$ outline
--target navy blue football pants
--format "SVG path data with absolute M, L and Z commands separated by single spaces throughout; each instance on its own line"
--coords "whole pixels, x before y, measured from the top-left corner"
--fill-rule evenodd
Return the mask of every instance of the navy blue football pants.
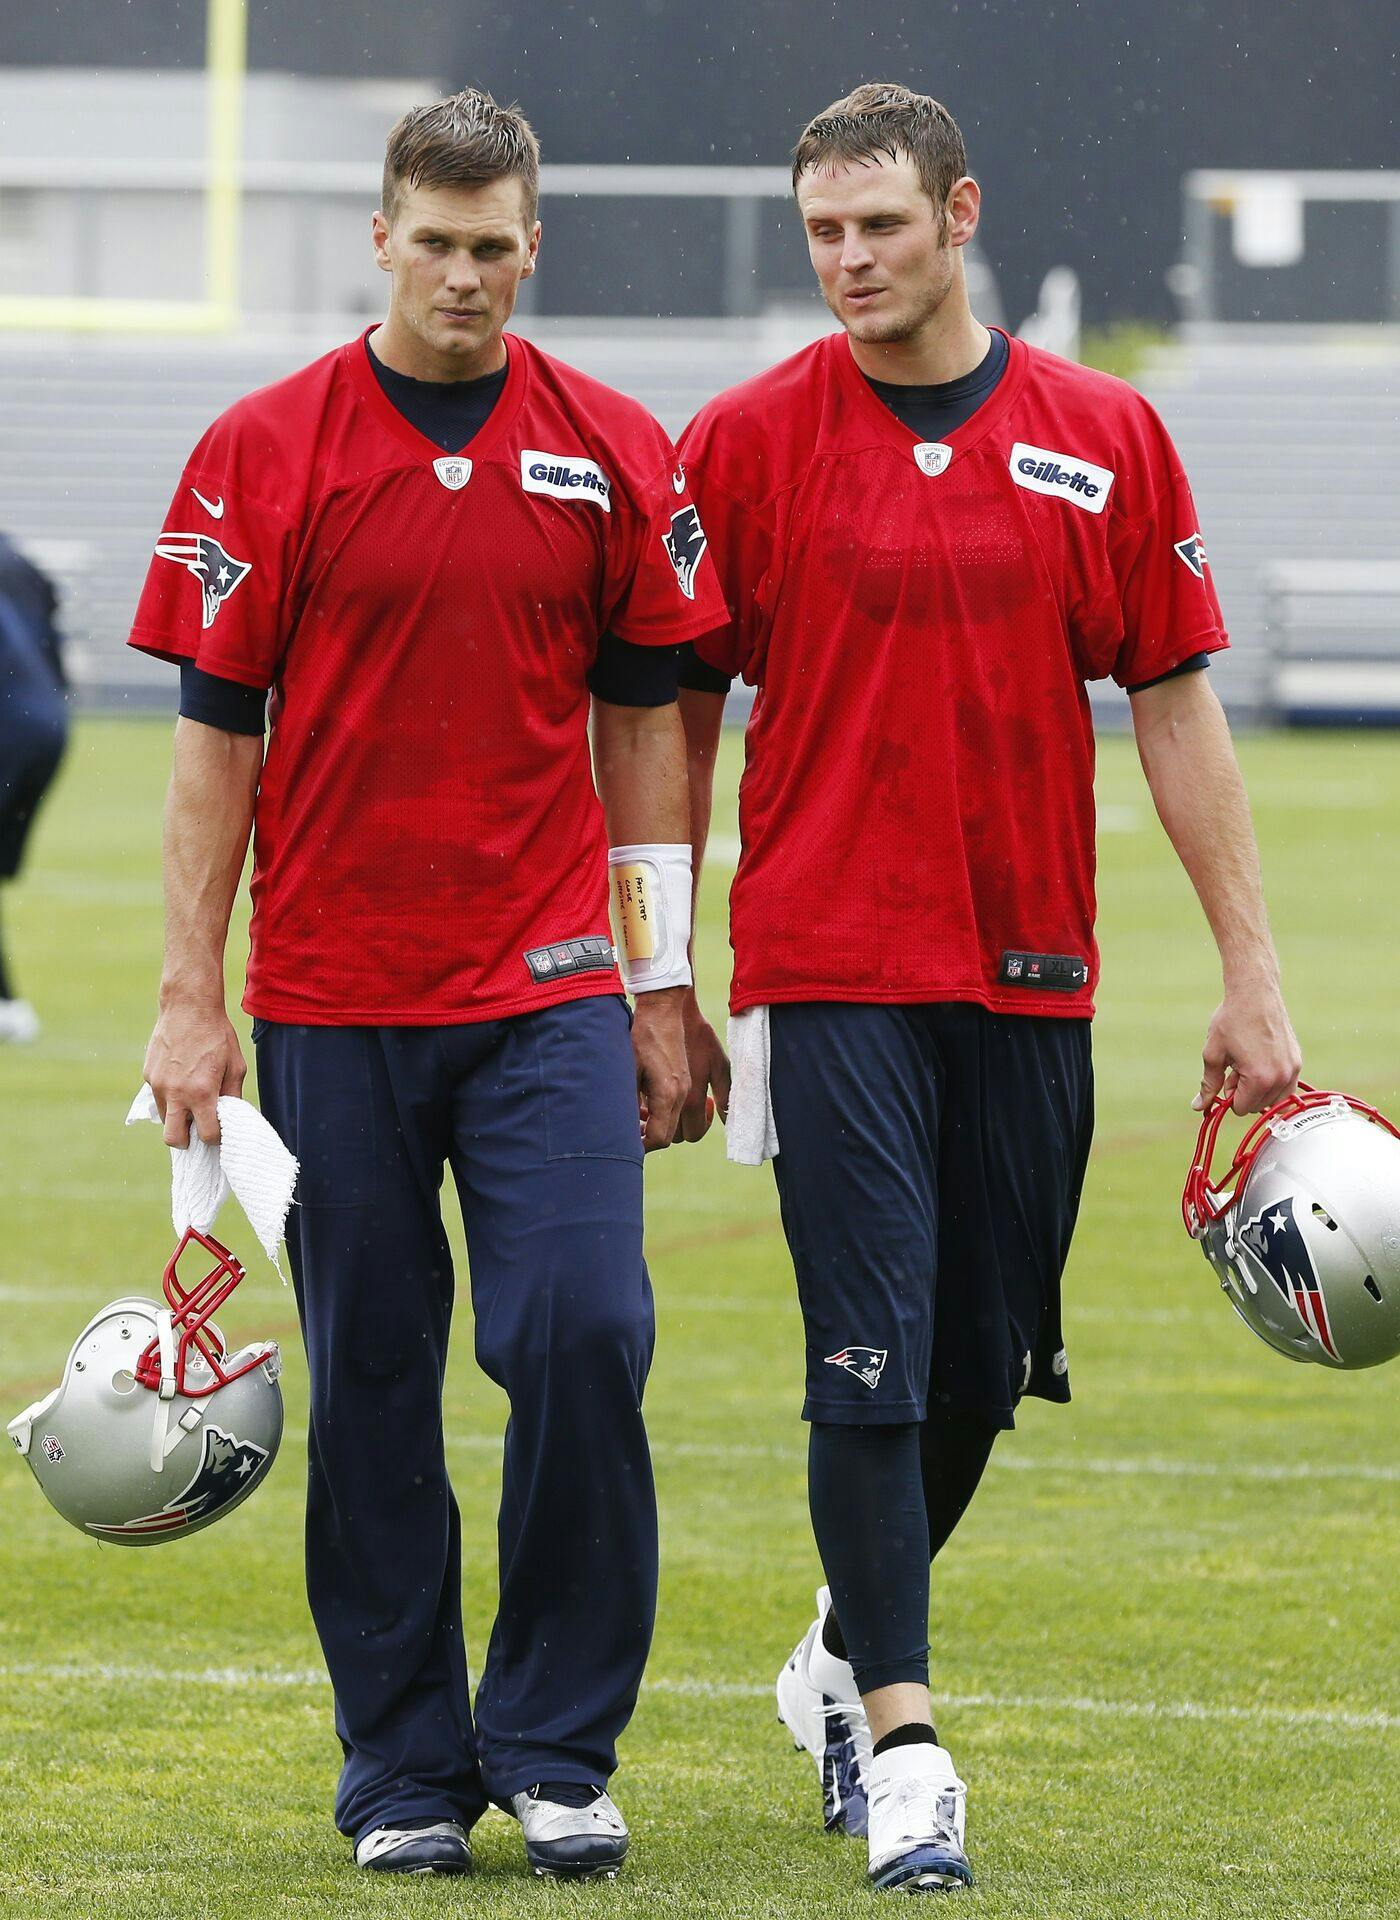
M 337 1827 L 353 1836 L 407 1819 L 475 1820 L 487 1805 L 541 1779 L 604 1784 L 616 1767 L 616 1742 L 633 1710 L 653 1628 L 657 1576 L 656 1503 L 640 1404 L 654 1343 L 653 1299 L 642 1253 L 642 1154 L 627 1007 L 618 997 L 598 997 L 496 1022 L 432 1028 L 333 1028 L 254 1023 L 261 1108 L 302 1164 L 288 1240 L 309 1366 L 311 1398 L 306 1555 L 309 1600 L 333 1684 L 344 1762 L 335 1807 Z M 455 1281 L 438 1200 L 445 1165 L 458 1185 L 467 1238 L 478 1364 L 510 1397 L 498 1531 L 500 1597 L 472 1714 L 460 1610 L 460 1525 L 445 1462 L 441 1399 Z
M 1093 1086 L 1089 1021 L 993 1013 L 976 1005 L 805 1003 L 770 1008 L 770 1087 L 780 1147 L 774 1168 L 806 1332 L 810 1504 L 816 1541 L 860 1688 L 927 1682 L 929 1566 L 973 1495 L 998 1430 L 1014 1426 L 1014 1407 L 1026 1392 L 1062 1402 L 1070 1398 L 1059 1297 L 1093 1134 Z

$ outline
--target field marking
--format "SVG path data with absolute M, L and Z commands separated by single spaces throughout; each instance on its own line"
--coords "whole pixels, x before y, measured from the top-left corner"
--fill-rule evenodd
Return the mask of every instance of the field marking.
M 1387 1484 L 1400 1483 L 1400 1466 L 1352 1464 L 1320 1465 L 1181 1460 L 1147 1455 L 1120 1459 L 1066 1455 L 1032 1456 L 993 1452 L 990 1466 L 1018 1472 L 1045 1472 L 1114 1477 L 1193 1478 L 1241 1479 L 1263 1481 L 1354 1480 Z M 652 1438 L 649 1450 L 656 1459 L 765 1460 L 803 1464 L 806 1458 L 805 1447 L 777 1444 L 675 1442 Z M 500 1453 L 504 1442 L 500 1435 L 446 1435 L 447 1448 Z
M 939 1695 L 940 1705 L 952 1710 L 1061 1714 L 1072 1713 L 1127 1719 L 1272 1723 L 1295 1727 L 1318 1726 L 1347 1732 L 1400 1731 L 1400 1715 L 1385 1712 L 1271 1705 L 1220 1705 L 1187 1700 L 1126 1701 L 1102 1697 L 977 1693 Z M 171 1669 L 153 1664 L 89 1662 L 14 1662 L 0 1664 L 0 1678 L 82 1683 L 169 1684 L 240 1690 L 262 1687 L 284 1689 L 324 1689 L 330 1685 L 323 1669 L 225 1666 L 196 1669 Z M 746 1681 L 716 1681 L 693 1677 L 645 1678 L 642 1691 L 696 1699 L 767 1700 L 773 1695 L 770 1684 Z

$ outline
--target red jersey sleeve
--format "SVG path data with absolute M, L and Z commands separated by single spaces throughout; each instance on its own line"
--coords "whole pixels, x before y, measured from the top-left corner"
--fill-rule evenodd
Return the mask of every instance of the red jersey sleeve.
M 677 645 L 723 623 L 727 616 L 705 530 L 674 447 L 658 426 L 649 453 L 658 454 L 664 464 L 639 485 L 614 490 L 605 591 L 604 626 L 623 640 L 638 645 Z
M 1166 674 L 1193 655 L 1223 649 L 1228 642 L 1189 485 L 1166 429 L 1144 402 L 1139 451 L 1134 464 L 1133 504 L 1144 502 L 1130 519 L 1119 512 L 1109 536 L 1109 560 L 1119 604 L 1122 638 L 1112 668 L 1112 676 L 1120 686 L 1134 686 Z
M 261 498 L 237 415 L 223 417 L 208 431 L 187 464 L 157 540 L 129 639 L 133 647 L 171 662 L 192 661 L 207 672 L 265 690 L 274 680 L 287 637 L 289 581 L 297 543 L 288 513 Z
M 696 652 L 705 662 L 726 674 L 753 682 L 755 666 L 762 654 L 761 638 L 765 619 L 762 590 L 772 565 L 775 543 L 775 520 L 772 505 L 740 497 L 743 487 L 737 457 L 726 459 L 723 433 L 707 410 L 693 420 L 680 439 L 690 485 L 709 534 L 719 583 L 729 611 L 726 622 L 696 639 Z

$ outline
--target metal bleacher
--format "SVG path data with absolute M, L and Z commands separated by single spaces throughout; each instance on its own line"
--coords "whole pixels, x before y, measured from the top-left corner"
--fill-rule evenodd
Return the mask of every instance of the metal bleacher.
M 156 532 L 185 458 L 206 425 L 236 397 L 297 367 L 344 336 L 332 329 L 289 337 L 161 342 L 101 338 L 0 336 L 0 525 L 53 571 L 62 588 L 73 678 L 89 704 L 153 705 L 168 700 L 170 675 L 122 646 Z M 1174 435 L 1195 490 L 1201 527 L 1234 645 L 1215 666 L 1215 685 L 1242 717 L 1270 717 L 1273 700 L 1269 619 L 1279 562 L 1378 563 L 1400 560 L 1400 518 L 1393 478 L 1400 470 L 1400 350 L 1383 331 L 1362 339 L 1324 343 L 1201 342 L 1157 352 L 1138 377 Z M 574 323 L 540 318 L 523 327 L 551 351 L 638 397 L 674 432 L 708 396 L 796 349 L 826 318 L 818 311 L 783 320 Z M 1400 652 L 1399 599 L 1390 646 Z

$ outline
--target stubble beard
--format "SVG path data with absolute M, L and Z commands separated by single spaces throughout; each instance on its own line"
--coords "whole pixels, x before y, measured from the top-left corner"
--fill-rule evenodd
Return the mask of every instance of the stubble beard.
M 938 269 L 930 283 L 920 290 L 911 307 L 902 313 L 866 321 L 845 316 L 830 299 L 827 303 L 850 336 L 864 344 L 876 345 L 903 344 L 917 338 L 935 317 L 952 287 L 954 273 L 950 250 L 945 250 L 939 257 Z

